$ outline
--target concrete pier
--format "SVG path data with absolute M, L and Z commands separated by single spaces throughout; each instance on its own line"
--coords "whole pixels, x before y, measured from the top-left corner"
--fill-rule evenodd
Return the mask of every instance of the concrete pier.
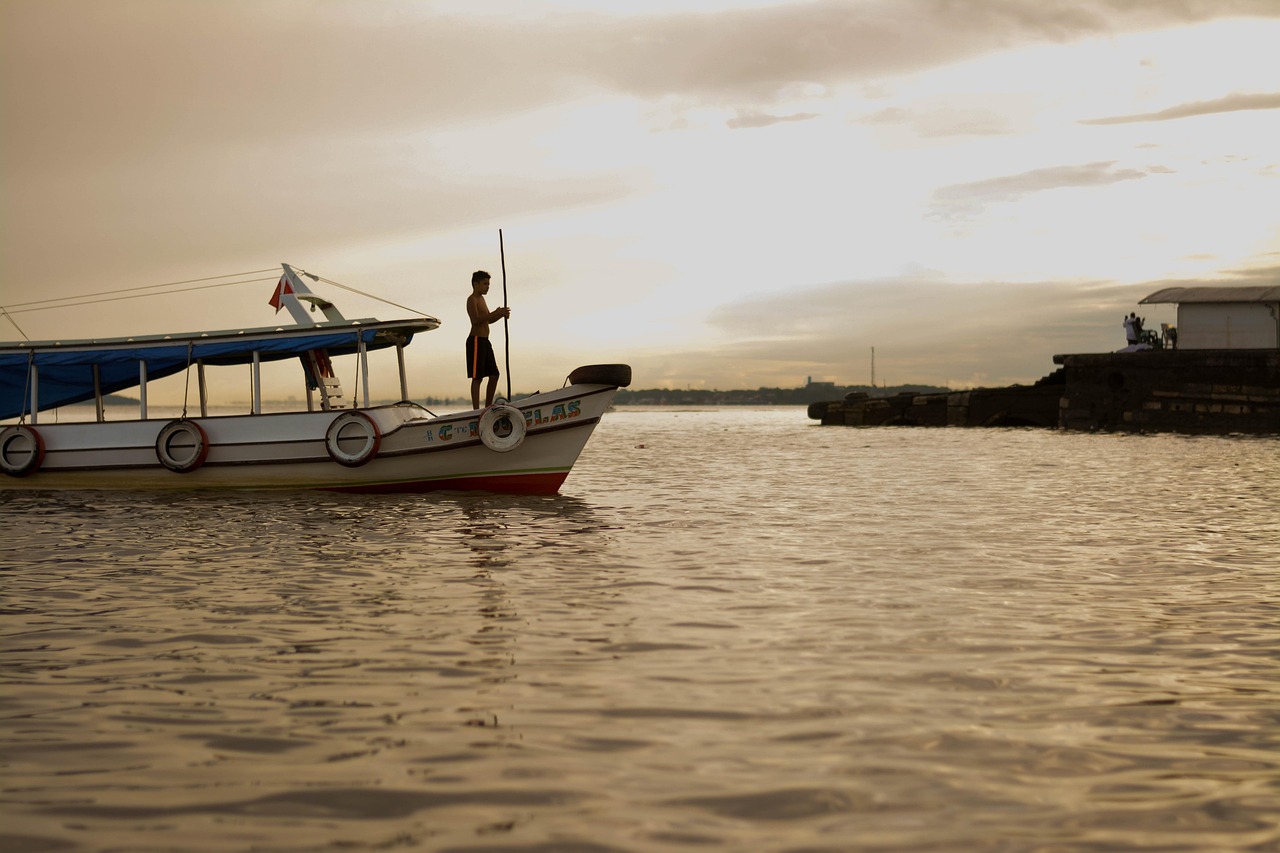
M 951 393 L 903 394 L 882 399 L 853 393 L 840 400 L 810 404 L 807 416 L 826 425 L 869 426 L 1027 426 L 1089 431 L 1173 432 L 1205 434 L 1280 434 L 1280 350 L 1157 350 L 1127 353 L 1059 355 L 1052 358 L 1061 368 L 1033 385 L 975 389 Z
M 808 411 L 809 417 L 821 421 L 823 425 L 870 426 L 961 426 L 966 427 L 1017 426 L 1056 427 L 1062 386 L 1059 382 L 1049 381 L 1044 384 L 926 394 L 903 393 L 892 397 L 874 398 L 862 393 L 847 395 L 843 400 L 811 404 Z

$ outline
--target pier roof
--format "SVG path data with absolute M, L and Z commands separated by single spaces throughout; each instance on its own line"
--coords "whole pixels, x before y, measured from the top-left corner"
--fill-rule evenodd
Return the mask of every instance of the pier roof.
M 1161 289 L 1141 300 L 1139 304 L 1172 303 L 1257 303 L 1280 302 L 1280 286 L 1176 286 Z

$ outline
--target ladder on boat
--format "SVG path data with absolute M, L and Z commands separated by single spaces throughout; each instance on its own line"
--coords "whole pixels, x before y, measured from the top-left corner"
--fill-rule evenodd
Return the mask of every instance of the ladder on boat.
M 319 390 L 321 398 L 321 408 L 326 411 L 347 408 L 340 382 L 334 372 L 327 351 L 321 349 L 308 351 L 303 359 L 308 381 L 308 408 L 311 408 L 310 391 Z

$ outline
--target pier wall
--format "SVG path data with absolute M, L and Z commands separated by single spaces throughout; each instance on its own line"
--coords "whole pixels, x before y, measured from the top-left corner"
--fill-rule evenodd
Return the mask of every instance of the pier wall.
M 1054 356 L 1054 362 L 1064 367 L 1065 381 L 1058 426 L 1065 429 L 1146 432 L 1220 433 L 1280 433 L 1280 350 L 1264 350 L 1161 350 L 1146 352 L 1069 355 Z

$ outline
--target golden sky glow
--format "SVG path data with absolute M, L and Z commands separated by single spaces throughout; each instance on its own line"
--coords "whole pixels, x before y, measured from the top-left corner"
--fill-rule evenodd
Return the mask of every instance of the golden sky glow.
M 285 261 L 442 318 L 443 326 L 410 349 L 414 395 L 463 395 L 464 302 L 473 268 L 499 273 L 497 229 L 505 230 L 515 390 L 554 387 L 578 363 L 630 361 L 639 387 L 794 387 L 806 378 L 865 383 L 873 345 L 879 381 L 967 385 L 1033 381 L 1053 369 L 1051 355 L 1123 347 L 1120 316 L 1166 282 L 1275 281 L 1280 269 L 1280 4 L 1268 0 L 1024 0 L 865 0 L 850 2 L 493 2 L 0 0 L 0 305 L 263 268 Z M 12 315 L 32 340 L 270 325 L 271 281 L 239 288 Z M 397 317 L 403 311 L 328 291 L 349 316 Z M 1148 321 L 1172 319 L 1172 309 L 1150 308 Z

